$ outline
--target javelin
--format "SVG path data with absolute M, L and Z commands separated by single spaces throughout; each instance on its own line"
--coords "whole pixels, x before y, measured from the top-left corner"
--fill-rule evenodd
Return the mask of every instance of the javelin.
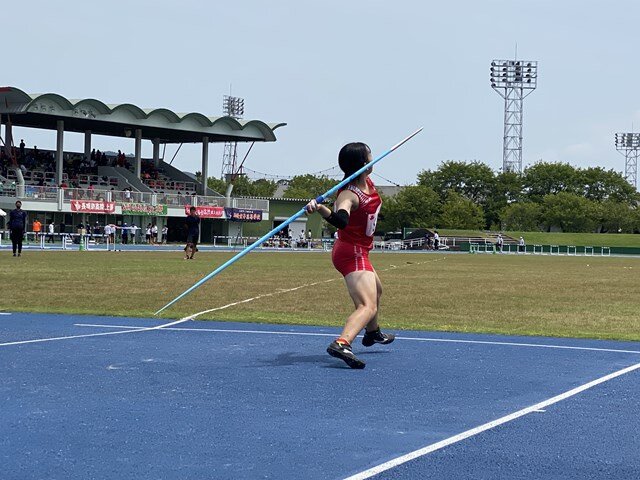
M 283 229 L 298 218 L 306 213 L 306 205 L 301 210 L 260 238 L 203 278 L 170 302 L 153 314 L 157 315 L 182 298 L 227 268 L 252 250 Z M 316 197 L 316 202 L 320 204 L 328 197 L 370 168 L 416 135 L 421 132 L 423 128 L 421 127 L 410 135 L 370 162 L 346 178 L 322 195 Z

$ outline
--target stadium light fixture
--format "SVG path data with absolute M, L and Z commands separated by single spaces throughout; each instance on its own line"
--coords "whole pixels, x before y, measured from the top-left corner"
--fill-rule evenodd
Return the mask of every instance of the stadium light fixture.
M 537 87 L 538 67 L 538 61 L 524 61 L 516 59 L 510 60 L 493 59 L 490 66 L 490 86 L 505 100 L 504 113 L 503 159 L 503 172 L 512 171 L 522 174 L 522 133 L 523 99 L 531 93 Z
M 637 189 L 637 170 L 638 158 L 640 155 L 640 133 L 615 133 L 615 144 L 617 151 L 621 153 L 625 158 L 625 167 L 624 178 L 633 186 Z

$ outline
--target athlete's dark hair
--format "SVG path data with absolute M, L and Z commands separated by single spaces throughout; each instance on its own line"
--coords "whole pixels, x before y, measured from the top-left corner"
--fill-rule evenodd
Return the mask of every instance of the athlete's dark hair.
M 338 162 L 341 169 L 345 174 L 343 178 L 347 178 L 347 177 L 361 168 L 368 162 L 368 158 L 371 151 L 367 145 L 361 142 L 354 142 L 345 145 L 341 149 L 338 156 Z

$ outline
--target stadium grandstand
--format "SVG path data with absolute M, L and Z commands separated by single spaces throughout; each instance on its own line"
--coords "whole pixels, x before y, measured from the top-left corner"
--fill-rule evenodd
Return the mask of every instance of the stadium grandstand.
M 203 238 L 219 235 L 237 235 L 242 222 L 229 222 L 228 219 L 255 221 L 269 218 L 269 201 L 265 199 L 227 198 L 160 158 L 160 146 L 170 144 L 197 143 L 202 145 L 201 170 L 203 179 L 209 176 L 209 144 L 229 142 L 276 142 L 275 130 L 287 124 L 281 123 L 268 124 L 259 120 L 240 120 L 230 117 L 211 117 L 198 113 L 179 114 L 165 108 L 144 109 L 132 104 L 109 105 L 94 99 L 71 100 L 56 94 L 28 94 L 15 87 L 0 87 L 0 124 L 4 126 L 0 154 L 0 209 L 12 209 L 16 200 L 20 200 L 33 219 L 56 224 L 56 234 L 74 233 L 80 224 L 89 231 L 95 224 L 134 225 L 145 227 L 152 218 L 160 233 L 165 225 L 169 228 L 169 240 L 181 240 L 185 207 L 196 206 L 203 221 L 201 230 Z M 55 150 L 40 149 L 13 137 L 13 127 L 53 130 L 57 133 Z M 95 135 L 135 139 L 135 153 L 127 155 L 121 151 L 101 151 L 92 145 Z M 73 152 L 64 150 L 64 132 L 84 133 L 84 152 Z M 142 140 L 153 142 L 153 158 L 142 158 Z

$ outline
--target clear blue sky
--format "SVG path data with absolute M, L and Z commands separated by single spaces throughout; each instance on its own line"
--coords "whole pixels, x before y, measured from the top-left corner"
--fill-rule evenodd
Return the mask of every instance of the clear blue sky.
M 223 95 L 230 93 L 246 98 L 246 118 L 289 123 L 277 132 L 277 143 L 255 145 L 245 165 L 257 171 L 287 175 L 315 172 L 335 165 L 339 146 L 351 140 L 365 141 L 379 153 L 421 125 L 425 133 L 379 164 L 378 173 L 400 184 L 413 183 L 419 170 L 436 168 L 444 160 L 479 160 L 498 170 L 502 163 L 503 101 L 489 86 L 489 63 L 494 58 L 512 58 L 517 41 L 519 58 L 539 61 L 539 88 L 524 101 L 524 166 L 541 159 L 624 170 L 624 159 L 613 147 L 613 133 L 640 129 L 638 35 L 639 1 L 551 0 L 469 0 L 453 2 L 354 0 L 293 1 L 113 0 L 101 2 L 70 0 L 62 2 L 24 0 L 3 5 L 3 83 L 33 93 L 55 92 L 70 98 L 94 97 L 108 103 L 130 102 L 143 107 L 166 107 L 181 112 L 196 111 L 211 115 L 221 115 Z M 19 129 L 14 136 L 43 148 L 54 148 L 56 133 Z M 199 170 L 200 148 L 184 146 L 174 163 L 185 170 Z M 133 139 L 94 138 L 94 147 L 133 152 Z M 221 169 L 222 147 L 210 148 L 210 171 L 217 176 Z M 64 149 L 83 150 L 82 135 L 67 134 Z M 151 156 L 151 144 L 145 141 L 143 155 Z M 166 149 L 170 159 L 174 147 Z

